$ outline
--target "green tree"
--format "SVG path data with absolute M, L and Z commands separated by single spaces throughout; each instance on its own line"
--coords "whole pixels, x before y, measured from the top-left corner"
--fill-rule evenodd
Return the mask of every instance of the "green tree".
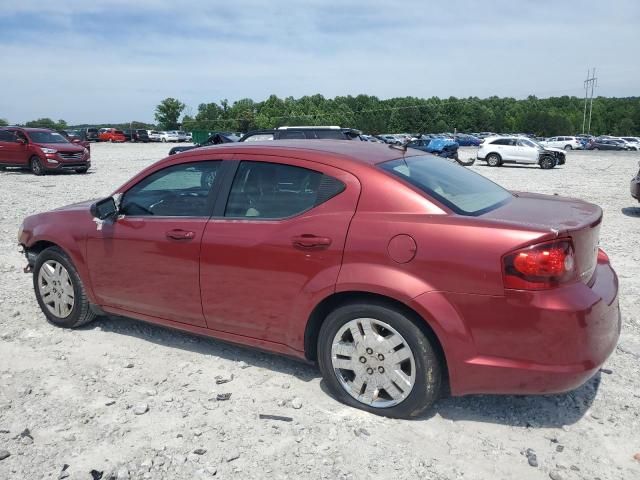
M 186 105 L 174 98 L 169 97 L 163 100 L 155 109 L 155 118 L 161 128 L 167 130 L 176 130 L 179 126 L 179 120 L 180 116 L 186 107 Z
M 9 123 L 6 119 L 0 118 L 0 126 L 5 126 L 9 125 Z
M 25 123 L 25 127 L 38 128 L 46 128 L 56 130 L 67 129 L 67 122 L 63 120 L 58 120 L 57 122 L 49 118 L 40 118 L 35 120 L 29 121 Z

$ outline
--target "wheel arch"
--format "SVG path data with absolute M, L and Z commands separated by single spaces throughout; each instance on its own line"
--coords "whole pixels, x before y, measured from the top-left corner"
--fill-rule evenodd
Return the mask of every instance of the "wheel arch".
M 443 374 L 448 378 L 449 372 L 447 359 L 442 342 L 431 325 L 430 320 L 419 314 L 415 309 L 403 302 L 382 294 L 363 291 L 344 291 L 334 293 L 323 299 L 312 311 L 307 321 L 304 336 L 304 354 L 306 359 L 313 362 L 317 361 L 317 340 L 322 324 L 330 312 L 341 306 L 361 301 L 394 308 L 401 312 L 414 322 L 423 332 L 431 342 L 442 364 Z

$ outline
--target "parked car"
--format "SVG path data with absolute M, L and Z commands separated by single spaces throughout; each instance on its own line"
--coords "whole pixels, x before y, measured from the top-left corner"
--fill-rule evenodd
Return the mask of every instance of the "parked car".
M 228 132 L 216 132 L 209 136 L 207 140 L 201 144 L 196 144 L 192 146 L 176 146 L 171 148 L 168 155 L 174 155 L 174 154 L 189 150 L 206 146 L 216 145 L 226 143 L 231 143 L 239 141 L 241 138 L 232 133 Z
M 459 146 L 478 146 L 482 143 L 480 138 L 471 135 L 465 134 L 456 134 L 453 136 L 453 140 L 458 143 Z
M 148 143 L 150 140 L 146 129 L 131 129 L 123 131 L 127 139 L 132 142 L 139 142 Z
M 148 130 L 148 136 L 150 141 L 155 142 L 160 142 L 161 140 L 160 136 L 160 132 L 155 130 Z
M 133 138 L 132 135 L 132 131 L 130 130 L 122 130 L 122 132 L 125 138 L 125 142 L 131 142 Z
M 615 150 L 620 151 L 628 149 L 627 145 L 621 140 L 610 138 L 597 138 L 590 141 L 587 145 L 587 150 Z
M 90 141 L 95 141 L 95 142 L 99 141 L 99 130 L 96 128 L 86 128 L 82 130 L 84 135 L 85 140 Z
M 159 133 L 159 137 L 160 141 L 164 143 L 169 142 L 179 142 L 179 137 L 176 131 L 162 131 L 160 132 Z
M 526 137 L 515 137 L 497 136 L 486 138 L 479 148 L 477 155 L 478 160 L 485 160 L 489 166 L 495 167 L 500 166 L 506 163 L 539 165 L 543 169 L 552 169 L 557 165 L 561 165 L 565 164 L 565 152 L 560 149 L 549 147 L 545 147 Z
M 639 201 L 640 203 L 640 170 L 639 170 L 635 177 L 632 179 L 630 187 L 632 197 Z M 639 161 L 639 165 L 640 167 L 640 163 Z
M 239 142 L 252 141 L 278 140 L 293 139 L 314 139 L 337 140 L 360 140 L 361 131 L 349 128 L 343 128 L 336 126 L 286 126 L 275 129 L 251 131 L 241 137 Z
M 187 141 L 187 133 L 184 131 L 175 131 L 175 132 L 178 136 L 179 142 L 183 142 Z
M 555 137 L 552 137 L 540 142 L 544 147 L 552 147 L 567 150 L 580 149 L 584 148 L 581 142 L 578 138 L 571 136 L 559 136 Z
M 192 132 L 185 132 L 186 134 L 186 141 L 188 142 L 192 142 L 193 140 Z
M 628 150 L 636 151 L 640 150 L 640 138 L 638 137 L 620 137 L 621 141 L 622 140 L 626 143 Z
M 56 132 L 63 136 L 67 141 L 73 144 L 80 145 L 90 151 L 90 147 L 91 143 L 84 138 L 84 132 L 76 130 L 57 130 Z
M 103 313 L 134 318 L 317 362 L 329 392 L 344 403 L 385 417 L 417 417 L 439 398 L 445 377 L 452 394 L 547 394 L 575 389 L 593 376 L 615 348 L 620 330 L 617 277 L 605 253 L 597 248 L 603 211 L 597 206 L 577 199 L 526 193 L 513 194 L 480 175 L 438 157 L 361 142 L 326 141 L 309 148 L 297 142 L 235 143 L 197 149 L 152 164 L 108 197 L 26 217 L 19 231 L 19 246 L 24 250 L 39 306 L 50 324 L 75 329 Z
M 113 128 L 103 128 L 99 130 L 99 141 L 104 142 L 116 142 L 121 143 L 126 141 L 126 138 L 122 130 L 120 130 Z
M 413 140 L 407 143 L 407 147 L 412 148 L 437 155 L 443 157 L 458 160 L 458 154 L 459 144 L 453 140 L 441 137 L 422 135 L 419 139 Z
M 6 127 L 0 129 L 0 166 L 28 168 L 36 175 L 42 175 L 48 172 L 59 171 L 74 171 L 78 173 L 86 173 L 91 164 L 89 150 L 81 145 L 74 144 L 58 133 L 48 129 L 32 128 Z

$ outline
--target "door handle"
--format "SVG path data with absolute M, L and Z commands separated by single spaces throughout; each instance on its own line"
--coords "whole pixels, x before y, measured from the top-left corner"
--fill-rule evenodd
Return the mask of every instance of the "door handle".
M 292 242 L 295 247 L 307 249 L 320 248 L 328 248 L 331 244 L 331 239 L 327 237 L 321 237 L 310 234 L 303 234 L 305 235 L 295 236 L 292 238 Z
M 167 238 L 177 240 L 192 240 L 195 236 L 195 232 L 179 229 L 174 229 L 167 232 L 166 233 Z

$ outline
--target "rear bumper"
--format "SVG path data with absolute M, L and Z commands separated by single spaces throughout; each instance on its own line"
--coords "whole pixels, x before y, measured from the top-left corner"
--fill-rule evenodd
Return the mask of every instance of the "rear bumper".
M 514 291 L 498 297 L 458 294 L 445 294 L 461 317 L 466 329 L 457 332 L 465 337 L 456 339 L 457 347 L 451 351 L 444 345 L 450 374 L 451 390 L 454 395 L 485 393 L 510 394 L 542 394 L 563 392 L 577 388 L 594 375 L 614 350 L 620 334 L 621 322 L 618 300 L 618 282 L 616 274 L 608 263 L 602 263 L 597 266 L 591 286 L 580 283 L 552 290 L 534 292 Z

